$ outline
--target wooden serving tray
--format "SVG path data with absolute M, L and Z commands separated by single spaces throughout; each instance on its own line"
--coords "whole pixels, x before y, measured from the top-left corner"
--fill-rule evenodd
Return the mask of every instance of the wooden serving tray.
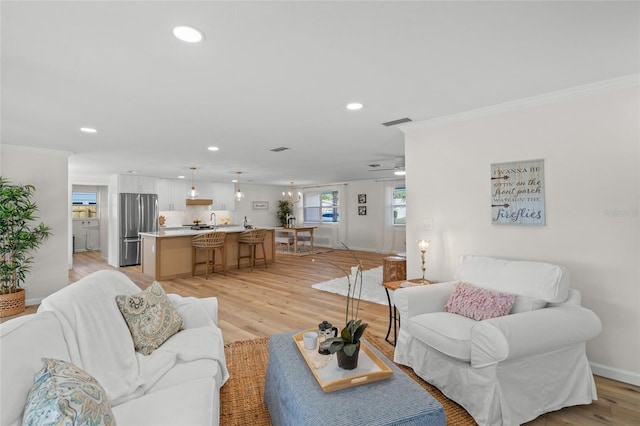
M 304 333 L 316 330 L 305 330 L 293 335 L 293 339 L 312 373 L 316 379 L 321 388 L 325 392 L 331 392 L 377 381 L 389 378 L 394 373 L 371 349 L 365 341 L 361 340 L 359 359 L 357 369 L 349 370 L 345 370 L 338 367 L 336 355 L 322 355 L 318 354 L 317 349 L 311 350 L 304 349 L 303 337 Z M 323 364 L 323 359 L 326 365 L 316 368 L 316 364 Z M 326 363 L 326 357 L 331 357 L 329 362 Z

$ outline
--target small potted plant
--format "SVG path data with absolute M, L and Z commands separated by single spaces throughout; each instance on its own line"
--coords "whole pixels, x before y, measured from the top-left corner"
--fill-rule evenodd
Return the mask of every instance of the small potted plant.
M 7 179 L 0 176 L 0 317 L 12 316 L 25 311 L 25 292 L 21 286 L 24 282 L 32 261 L 30 253 L 51 235 L 51 229 L 42 223 L 36 226 L 31 225 L 38 218 L 34 215 L 38 207 L 31 199 L 35 190 L 34 185 L 11 185 Z
M 329 262 L 334 266 L 342 270 L 346 275 L 348 282 L 348 286 L 346 307 L 345 326 L 342 330 L 339 336 L 326 340 L 330 343 L 329 350 L 330 353 L 335 353 L 337 357 L 338 366 L 344 369 L 351 370 L 357 367 L 360 348 L 360 340 L 368 324 L 363 322 L 358 317 L 363 281 L 362 271 L 363 273 L 362 265 L 358 258 L 352 252 L 352 254 L 358 265 L 352 268 L 352 274 L 355 270 L 355 275 L 353 285 L 351 281 L 351 274 L 349 274 L 339 266 Z M 348 250 L 350 249 L 343 243 L 341 243 Z

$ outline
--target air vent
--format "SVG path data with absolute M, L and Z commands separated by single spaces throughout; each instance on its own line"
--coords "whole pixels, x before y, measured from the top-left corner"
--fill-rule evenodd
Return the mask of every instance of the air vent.
M 291 149 L 287 147 L 278 147 L 276 148 L 270 149 L 270 151 L 275 152 L 280 152 L 285 151 Z
M 396 125 L 404 123 L 410 122 L 413 120 L 411 119 L 406 117 L 404 118 L 403 118 L 387 122 L 381 124 L 387 127 Z

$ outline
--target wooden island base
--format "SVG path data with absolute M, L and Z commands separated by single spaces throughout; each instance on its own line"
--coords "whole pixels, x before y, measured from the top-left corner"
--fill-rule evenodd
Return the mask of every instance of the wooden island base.
M 192 239 L 196 235 L 212 230 L 195 232 L 183 231 L 161 231 L 154 233 L 141 233 L 142 243 L 142 272 L 158 280 L 165 280 L 192 275 Z M 227 234 L 224 249 L 226 270 L 238 269 L 238 238 L 243 229 L 235 230 L 224 230 Z M 275 257 L 274 229 L 269 229 L 265 237 L 264 246 L 267 263 L 274 263 Z M 197 262 L 205 262 L 205 254 L 204 250 L 197 250 Z M 240 268 L 249 267 L 249 259 L 242 259 Z M 200 264 L 196 271 L 196 275 L 204 274 L 204 267 Z M 242 247 L 243 255 L 248 254 L 249 247 Z M 257 247 L 257 256 L 261 257 L 261 248 Z M 220 263 L 219 253 L 216 253 L 216 263 Z M 256 262 L 256 267 L 260 267 L 263 261 Z M 216 273 L 221 271 L 222 267 L 216 267 Z

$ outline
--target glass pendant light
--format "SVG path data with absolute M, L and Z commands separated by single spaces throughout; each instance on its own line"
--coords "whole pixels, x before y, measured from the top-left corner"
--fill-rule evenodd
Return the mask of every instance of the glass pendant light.
M 235 173 L 238 175 L 237 182 L 237 189 L 235 193 L 235 197 L 236 201 L 241 201 L 244 199 L 245 195 L 241 190 L 240 185 L 240 176 L 242 172 L 239 171 Z
M 196 199 L 198 195 L 198 192 L 195 186 L 195 183 L 194 176 L 196 168 L 194 167 L 190 167 L 192 174 L 192 184 L 191 189 L 187 192 L 187 197 L 191 199 Z

